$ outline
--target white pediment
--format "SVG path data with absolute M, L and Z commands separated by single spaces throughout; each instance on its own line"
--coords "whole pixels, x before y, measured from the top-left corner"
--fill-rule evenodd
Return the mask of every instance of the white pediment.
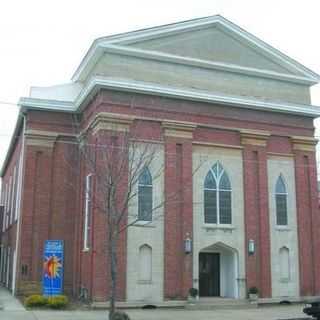
M 270 71 L 281 73 L 296 75 L 303 75 L 295 70 L 279 63 L 266 56 L 262 50 L 245 40 L 216 25 L 204 29 L 187 31 L 179 34 L 142 41 L 131 44 L 132 47 L 144 50 L 148 50 L 189 58 L 215 63 L 225 64 Z
M 320 76 L 305 67 L 226 19 L 218 15 L 206 18 L 192 20 L 123 34 L 97 39 L 93 44 L 82 62 L 73 77 L 73 81 L 82 80 L 88 76 L 93 65 L 97 63 L 104 52 L 113 52 L 129 56 L 138 56 L 148 59 L 171 61 L 176 63 L 198 65 L 199 67 L 214 68 L 225 71 L 278 79 L 309 84 L 320 82 Z

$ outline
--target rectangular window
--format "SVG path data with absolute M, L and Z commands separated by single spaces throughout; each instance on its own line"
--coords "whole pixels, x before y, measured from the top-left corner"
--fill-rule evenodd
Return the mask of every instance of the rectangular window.
M 8 215 L 7 220 L 8 218 L 7 225 L 9 226 L 11 221 L 11 217 L 12 207 L 11 208 L 12 200 L 12 176 L 10 176 L 9 184 L 8 201 Z
M 284 226 L 288 224 L 287 217 L 287 195 L 283 194 L 276 194 L 276 203 L 277 221 L 277 225 L 284 225 Z
M 2 279 L 3 269 L 3 262 L 4 258 L 3 257 L 4 253 L 4 249 L 3 245 L 0 245 L 0 283 Z
M 15 185 L 14 202 L 14 216 L 15 222 L 18 218 L 18 203 L 19 199 L 18 195 L 19 191 L 19 161 L 15 168 L 16 170 Z
M 4 219 L 3 230 L 4 232 L 7 228 L 8 216 L 8 192 L 9 194 L 8 189 L 8 183 L 6 183 L 5 188 L 5 206 Z
M 6 269 L 7 253 L 7 248 L 5 247 L 3 247 L 3 253 L 2 257 L 3 255 L 2 267 L 1 282 L 3 283 L 5 282 L 6 274 Z
M 219 199 L 220 203 L 219 214 L 220 219 L 219 223 L 222 224 L 230 224 L 232 223 L 231 207 L 231 191 L 220 191 L 219 194 Z
M 205 207 L 204 206 L 205 213 L 204 211 L 205 217 L 205 223 L 217 224 L 217 194 L 216 190 L 205 190 L 204 195 L 204 199 Z
M 10 276 L 10 267 L 11 253 L 11 249 L 9 246 L 7 249 L 6 269 L 6 287 L 9 288 Z
M 92 174 L 90 174 L 86 176 L 85 187 L 85 210 L 84 215 L 85 213 L 84 220 L 84 227 L 83 231 L 84 233 L 83 238 L 84 242 L 83 247 L 84 250 L 89 250 L 90 246 L 90 237 L 91 231 L 90 233 L 91 227 L 91 217 L 92 197 Z
M 15 206 L 16 188 L 16 174 L 17 176 L 16 169 L 16 165 L 14 168 L 12 181 L 12 185 L 11 206 L 10 223 L 11 225 L 12 223 L 14 218 L 15 212 Z
M 1 223 L 2 227 L 2 231 L 4 231 L 5 225 L 5 215 L 6 211 L 5 206 L 5 186 L 3 182 L 2 184 L 2 190 L 1 199 L 2 213 L 1 215 L 2 219 Z
M 139 220 L 144 221 L 152 221 L 152 187 L 150 186 L 139 186 L 138 199 L 138 214 Z

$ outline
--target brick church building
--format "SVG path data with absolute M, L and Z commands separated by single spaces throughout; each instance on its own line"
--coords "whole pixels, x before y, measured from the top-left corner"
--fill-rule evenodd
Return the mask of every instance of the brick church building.
M 41 291 L 44 241 L 50 239 L 64 241 L 64 292 L 77 297 L 84 290 L 92 301 L 108 301 L 110 286 L 106 248 L 106 218 L 93 203 L 96 191 L 94 187 L 95 176 L 88 168 L 86 161 L 79 151 L 79 137 L 86 135 L 91 142 L 103 146 L 110 131 L 114 137 L 128 132 L 138 140 L 141 147 L 146 143 L 157 146 L 156 161 L 145 168 L 137 183 L 137 197 L 126 213 L 128 222 L 133 215 L 138 221 L 121 233 L 118 251 L 118 280 L 117 297 L 119 301 L 160 303 L 166 300 L 185 300 L 191 287 L 199 289 L 199 295 L 245 299 L 249 287 L 258 287 L 260 298 L 291 299 L 320 295 L 320 219 L 318 205 L 317 178 L 313 119 L 320 116 L 320 108 L 311 105 L 310 87 L 320 81 L 320 76 L 221 16 L 214 16 L 95 39 L 69 83 L 45 88 L 31 87 L 30 96 L 19 99 L 20 113 L 7 156 L 1 171 L 2 184 L 1 201 L 3 213 L 1 240 L 0 281 L 17 295 Z M 169 194 L 177 194 L 178 202 L 165 201 L 156 211 L 162 219 L 155 219 L 151 207 L 158 205 L 161 198 L 168 199 Z M 91 183 L 92 196 L 88 202 L 87 192 Z

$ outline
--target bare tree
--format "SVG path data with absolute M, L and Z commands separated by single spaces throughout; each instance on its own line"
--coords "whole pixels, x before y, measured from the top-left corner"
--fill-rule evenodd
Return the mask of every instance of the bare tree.
M 118 264 L 117 253 L 119 245 L 119 235 L 139 220 L 138 213 L 129 220 L 128 217 L 128 211 L 132 201 L 137 195 L 137 186 L 139 178 L 143 171 L 151 165 L 159 151 L 159 145 L 151 142 L 142 142 L 132 137 L 128 131 L 120 132 L 111 130 L 106 133 L 102 141 L 90 143 L 86 137 L 82 137 L 80 143 L 80 152 L 88 171 L 93 174 L 95 182 L 95 193 L 93 207 L 101 213 L 105 215 L 107 228 L 107 258 L 111 281 L 110 292 L 110 302 L 109 319 L 111 319 L 115 311 L 115 306 L 117 294 Z M 164 204 L 164 200 L 150 209 L 153 211 Z M 153 178 L 156 179 L 161 173 L 161 169 Z M 154 217 L 156 219 L 161 217 Z
M 144 141 L 138 139 L 132 136 L 132 132 L 127 131 L 105 130 L 99 141 L 92 139 L 92 135 L 85 136 L 81 136 L 78 141 L 81 160 L 86 168 L 86 171 L 94 176 L 94 191 L 89 195 L 92 209 L 97 211 L 104 215 L 106 219 L 107 235 L 106 239 L 107 259 L 108 270 L 111 281 L 109 297 L 110 306 L 109 311 L 109 319 L 111 320 L 116 308 L 117 287 L 118 277 L 118 259 L 117 252 L 119 248 L 119 238 L 121 233 L 126 231 L 129 227 L 135 225 L 141 218 L 137 210 L 130 210 L 130 207 L 138 195 L 138 184 L 139 178 L 146 168 L 150 167 L 155 161 L 159 161 L 159 154 L 164 152 L 161 145 L 156 140 Z M 158 209 L 164 206 L 169 202 L 171 203 L 180 201 L 180 189 L 173 194 L 160 195 L 161 201 L 154 203 L 148 209 L 147 215 L 151 215 L 153 221 L 163 218 L 158 212 Z M 164 172 L 164 165 L 157 165 L 157 172 L 153 172 L 152 179 L 154 181 L 160 177 Z M 192 180 L 184 184 L 181 188 L 192 188 Z M 151 219 L 147 219 L 146 223 L 151 222 Z

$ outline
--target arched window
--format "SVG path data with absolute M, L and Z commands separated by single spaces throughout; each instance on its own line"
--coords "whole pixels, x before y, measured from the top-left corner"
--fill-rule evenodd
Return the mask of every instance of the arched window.
M 152 178 L 150 173 L 147 167 L 143 169 L 143 170 L 139 177 L 138 182 L 138 220 L 143 221 L 152 221 L 152 209 L 153 205 L 152 200 Z
M 279 251 L 280 270 L 280 277 L 281 281 L 289 281 L 290 277 L 290 266 L 289 253 L 289 249 L 286 247 L 282 247 Z
M 231 203 L 231 186 L 229 178 L 227 174 L 221 164 L 218 161 L 209 171 L 205 179 L 204 186 L 204 209 L 205 223 L 220 224 L 232 224 Z
M 145 244 L 146 245 L 142 245 L 139 249 L 139 281 L 150 282 L 152 279 L 152 248 L 149 246 Z
M 276 221 L 277 225 L 282 226 L 284 226 L 288 224 L 287 210 L 287 192 L 285 183 L 283 178 L 281 174 L 276 183 L 275 195 L 276 207 Z

